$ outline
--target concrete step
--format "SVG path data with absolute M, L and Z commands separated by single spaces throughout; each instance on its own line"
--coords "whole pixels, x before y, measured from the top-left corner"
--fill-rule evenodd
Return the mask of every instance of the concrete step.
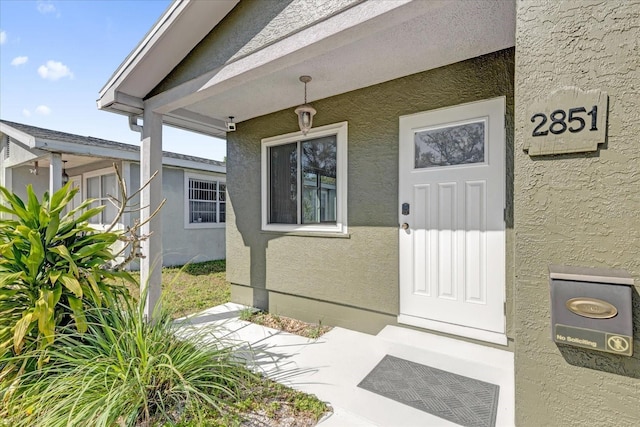
M 514 362 L 514 356 L 513 352 L 506 350 L 477 344 L 461 340 L 433 334 L 423 331 L 397 326 L 389 325 L 377 334 L 377 337 L 386 341 L 434 353 L 438 353 L 463 360 L 473 362 L 478 362 L 484 365 L 492 366 L 498 368 L 513 366 Z

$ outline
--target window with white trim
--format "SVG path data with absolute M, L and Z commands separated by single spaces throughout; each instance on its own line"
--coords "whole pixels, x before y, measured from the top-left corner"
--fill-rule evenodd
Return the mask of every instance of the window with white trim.
M 346 209 L 347 121 L 312 129 L 305 136 L 300 132 L 270 138 L 262 139 L 262 230 L 281 231 L 301 231 L 346 233 Z
M 186 197 L 185 210 L 185 228 L 204 228 L 219 225 L 223 225 L 226 221 L 226 184 L 224 180 L 216 177 L 198 174 L 185 173 L 185 193 Z
M 89 224 L 106 225 L 111 223 L 115 218 L 117 214 L 117 207 L 110 201 L 110 197 L 118 198 L 118 187 L 116 175 L 111 168 L 93 172 L 84 175 L 85 180 L 86 198 L 95 200 L 91 203 L 90 208 L 95 208 L 101 206 L 105 206 L 101 213 L 89 219 Z

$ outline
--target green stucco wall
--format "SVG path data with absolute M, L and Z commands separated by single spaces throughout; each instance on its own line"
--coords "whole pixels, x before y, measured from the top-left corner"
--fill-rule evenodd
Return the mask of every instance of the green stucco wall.
M 507 176 L 513 176 L 513 84 L 514 50 L 506 50 L 322 100 L 311 100 L 318 112 L 314 120 L 314 127 L 348 120 L 348 238 L 303 236 L 261 232 L 260 177 L 261 139 L 298 130 L 293 108 L 237 124 L 237 131 L 228 134 L 228 177 L 227 270 L 228 280 L 233 283 L 284 294 L 301 296 L 314 301 L 331 302 L 395 318 L 398 313 L 398 118 L 403 115 L 500 96 L 507 97 Z M 510 302 L 512 295 L 512 178 L 506 178 L 508 211 L 507 234 L 507 295 Z M 331 322 L 341 325 L 341 319 L 333 315 Z M 323 312 L 314 313 L 316 320 L 323 318 Z M 348 326 L 358 328 L 351 319 Z M 262 304 L 259 294 L 255 302 Z
M 242 0 L 190 53 L 149 95 L 150 97 L 179 85 L 210 71 L 237 60 L 320 21 L 332 16 L 362 1 L 363 0 Z
M 636 426 L 640 423 L 640 299 L 637 292 L 640 287 L 640 50 L 640 1 L 543 1 L 537 0 L 517 2 L 515 171 L 516 293 L 515 303 L 516 317 L 516 424 L 522 426 Z M 635 278 L 634 307 L 635 355 L 631 358 L 553 344 L 550 330 L 548 264 L 626 269 Z M 530 132 L 530 118 L 526 114 L 526 106 L 564 86 L 576 86 L 584 90 L 601 89 L 609 94 L 608 140 L 597 152 L 532 158 L 522 151 L 523 132 Z

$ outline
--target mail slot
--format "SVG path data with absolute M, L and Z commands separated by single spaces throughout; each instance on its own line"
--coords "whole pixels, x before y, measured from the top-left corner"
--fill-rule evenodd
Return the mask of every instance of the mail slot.
M 633 278 L 625 271 L 619 270 L 590 268 L 550 265 L 549 269 L 550 275 L 550 288 L 552 337 L 555 342 L 600 351 L 629 356 L 633 354 L 633 325 L 632 296 Z

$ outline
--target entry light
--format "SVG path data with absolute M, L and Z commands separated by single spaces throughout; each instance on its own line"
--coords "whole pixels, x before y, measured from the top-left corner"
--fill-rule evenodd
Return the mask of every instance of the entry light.
M 316 110 L 309 104 L 307 104 L 307 83 L 313 79 L 310 76 L 304 75 L 299 78 L 300 81 L 304 83 L 304 104 L 297 107 L 295 111 L 298 117 L 298 123 L 301 131 L 305 136 L 312 127 L 313 120 L 313 116 L 316 114 Z
M 69 176 L 66 172 L 66 160 L 63 160 L 63 164 L 62 179 L 62 184 L 63 186 L 67 184 L 69 180 Z

